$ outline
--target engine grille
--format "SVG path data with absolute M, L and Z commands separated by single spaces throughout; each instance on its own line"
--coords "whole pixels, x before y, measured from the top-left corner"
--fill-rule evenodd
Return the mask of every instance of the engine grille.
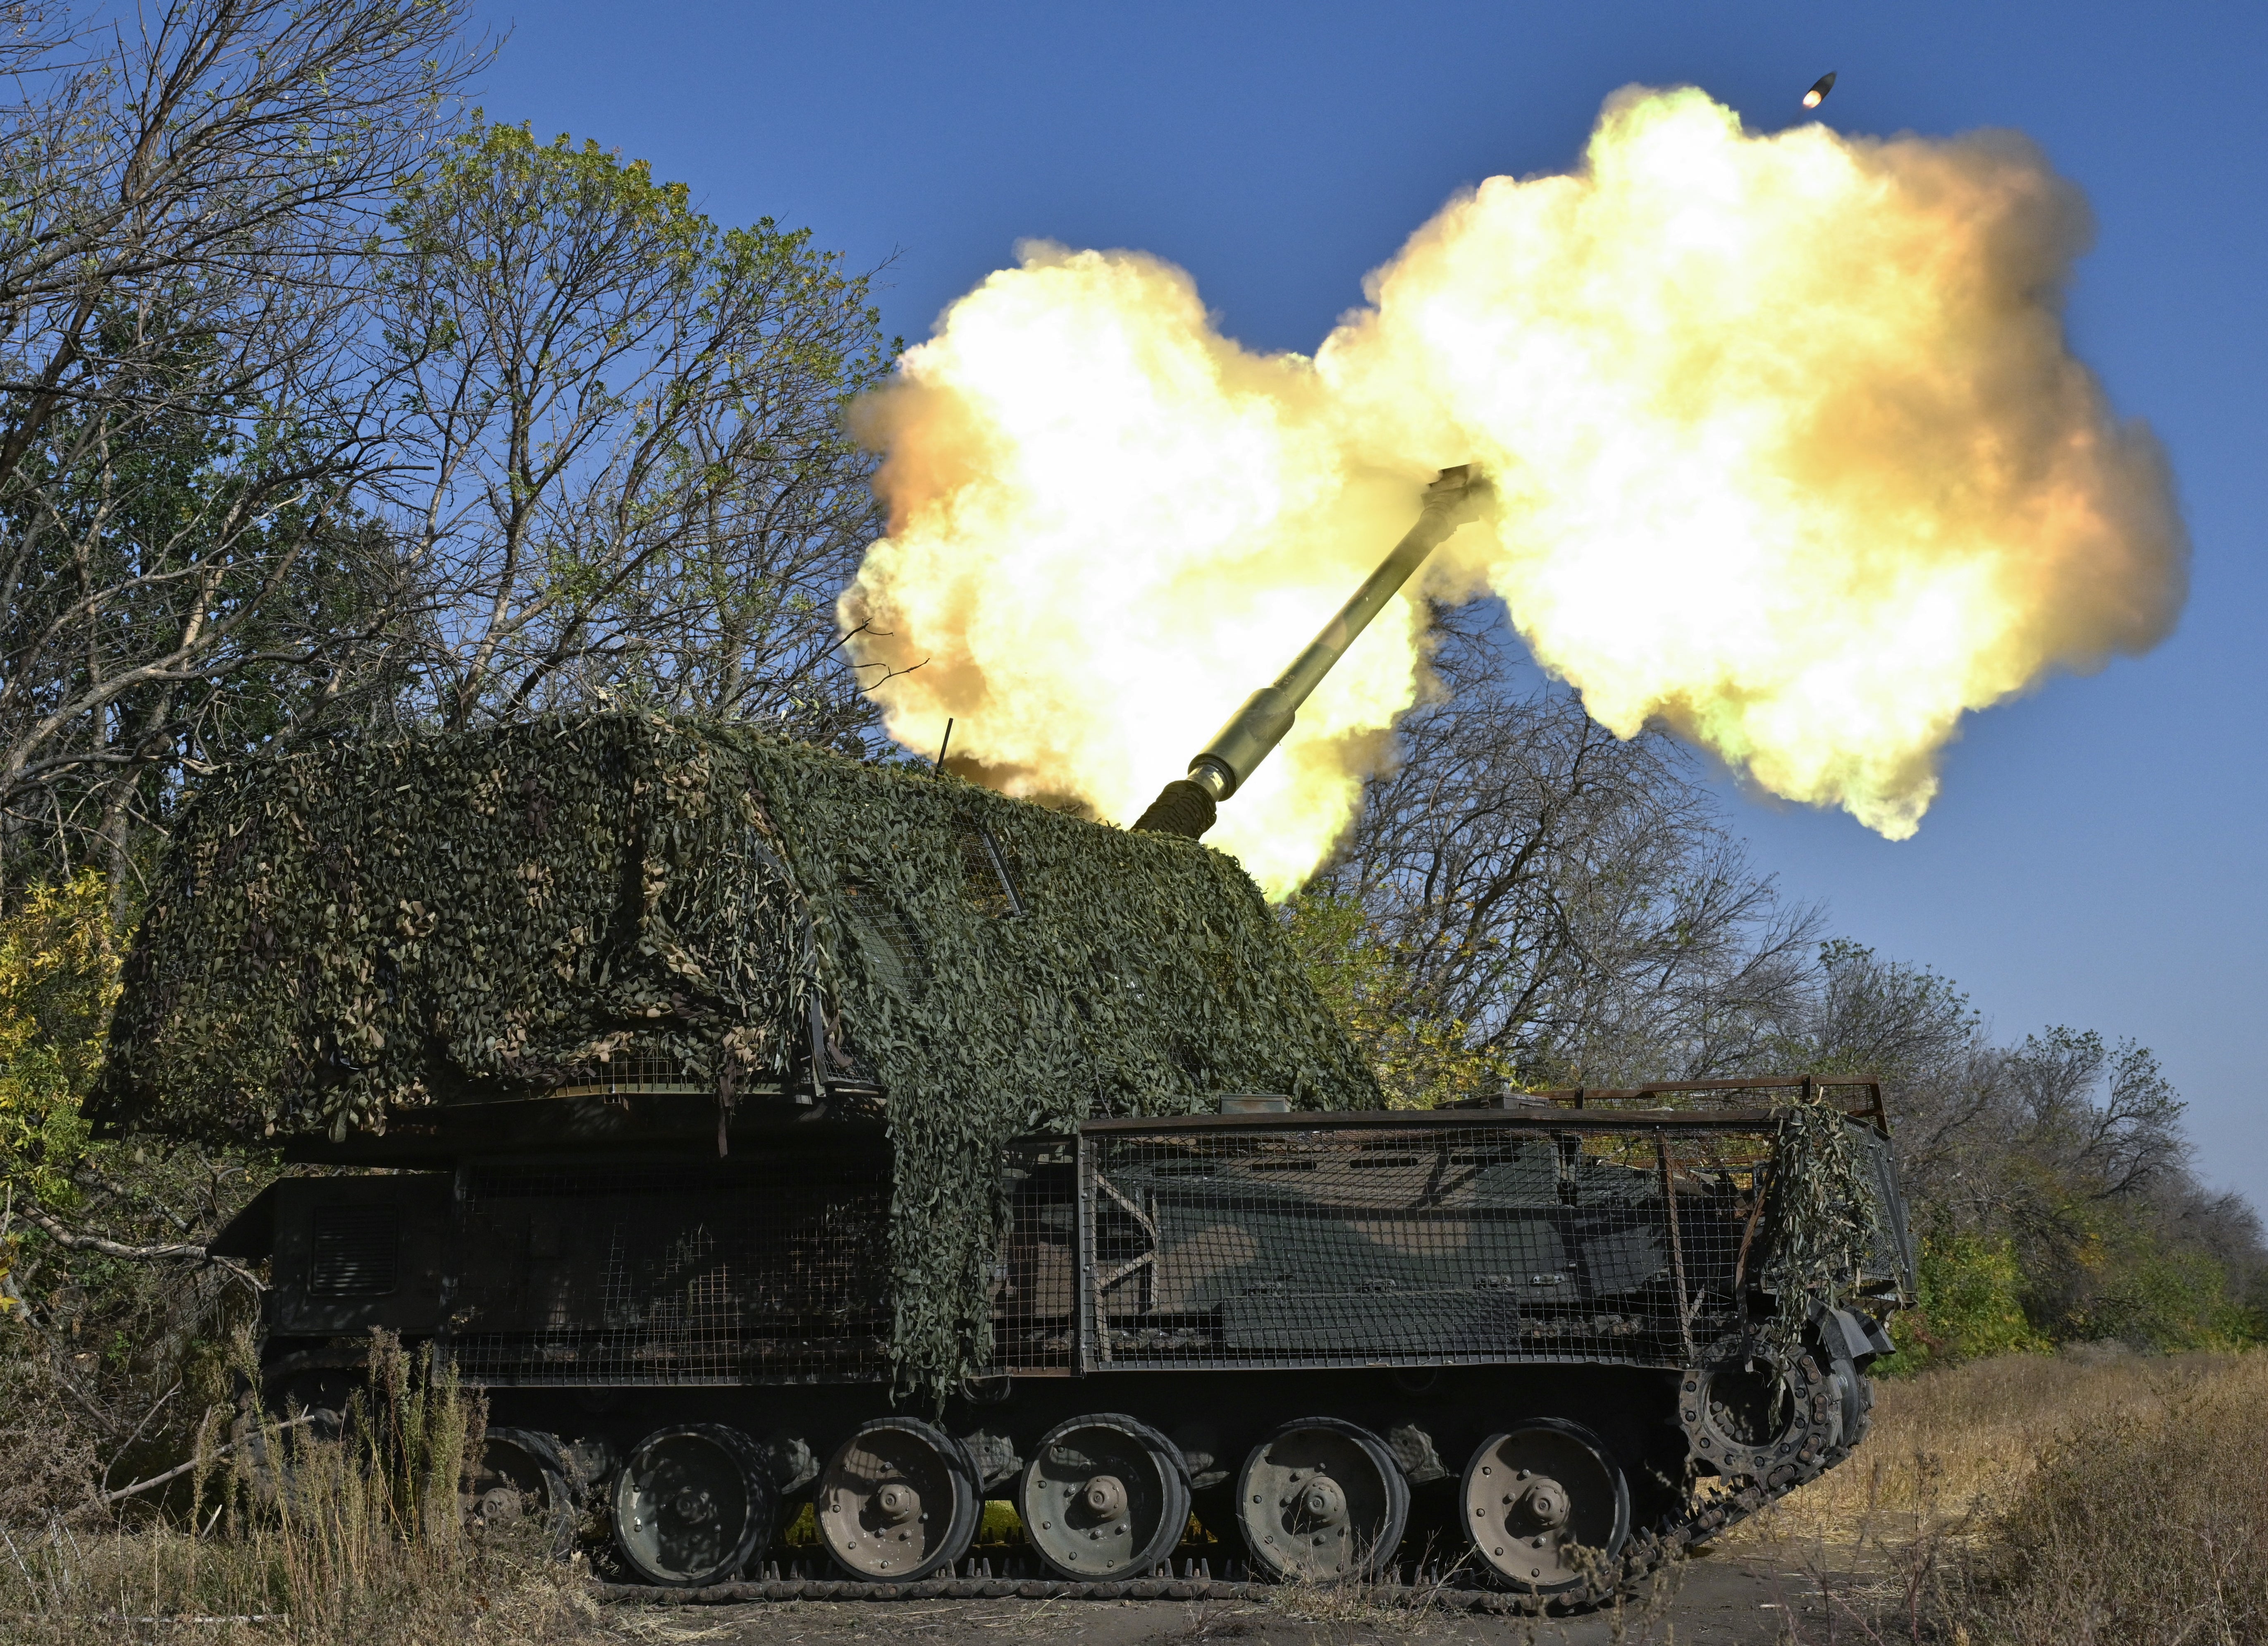
M 331 1298 L 385 1296 L 394 1292 L 399 1285 L 400 1222 L 396 1207 L 381 1204 L 316 1206 L 312 1214 L 308 1290 L 313 1295 Z

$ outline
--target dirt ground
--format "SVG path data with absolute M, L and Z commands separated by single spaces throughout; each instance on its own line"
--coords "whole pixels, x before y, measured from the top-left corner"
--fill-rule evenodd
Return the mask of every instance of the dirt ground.
M 1077 1642 L 1079 1646 L 1198 1646 L 1215 1642 L 1248 1646 L 1772 1646 L 1830 1638 L 1819 1582 L 1793 1558 L 1748 1550 L 1691 1559 L 1622 1613 L 1538 1620 L 1385 1610 L 1355 1597 L 1338 1607 L 1312 1593 L 1290 1603 L 1028 1601 L 806 1602 L 728 1605 L 607 1607 L 601 1627 L 619 1639 L 666 1646 L 851 1646 L 851 1642 L 918 1642 L 920 1646 L 1000 1646 L 1004 1642 Z

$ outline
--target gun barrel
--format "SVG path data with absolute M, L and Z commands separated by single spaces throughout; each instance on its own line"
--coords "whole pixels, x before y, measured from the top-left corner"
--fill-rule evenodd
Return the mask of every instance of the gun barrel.
M 1439 543 L 1475 514 L 1488 484 L 1469 465 L 1444 469 L 1428 489 L 1421 518 L 1276 682 L 1255 693 L 1190 763 L 1187 778 L 1169 783 L 1134 827 L 1199 838 L 1213 823 L 1218 802 L 1232 796 L 1292 728 L 1298 711 L 1329 670 Z

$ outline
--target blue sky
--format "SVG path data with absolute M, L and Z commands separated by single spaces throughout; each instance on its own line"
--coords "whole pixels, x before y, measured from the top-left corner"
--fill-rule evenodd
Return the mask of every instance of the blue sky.
M 2004 1037 L 2062 1022 L 2153 1044 L 2189 1099 L 2203 1175 L 2268 1206 L 2263 985 L 2268 983 L 2268 7 L 2251 4 L 1830 4 L 843 6 L 488 0 L 480 15 L 504 43 L 479 93 L 488 113 L 646 158 L 726 222 L 770 216 L 884 273 L 885 323 L 910 342 L 1027 236 L 1155 252 L 1190 269 L 1225 329 L 1253 348 L 1310 350 L 1360 294 L 1360 281 L 1454 189 L 1494 173 L 1562 170 L 1576 158 L 1602 98 L 1626 83 L 1699 85 L 1766 129 L 1794 120 L 1801 91 L 1830 67 L 1841 77 L 1822 115 L 1855 134 L 2019 128 L 2088 194 L 2099 229 L 2070 300 L 2071 334 L 2124 417 L 2146 419 L 2170 450 L 2196 546 L 2192 602 L 2177 633 L 2156 652 L 1975 717 L 1948 761 L 1944 793 L 1912 841 L 1885 843 L 1846 818 L 1727 793 L 1729 820 L 1792 895 L 1828 902 L 1837 930 L 1960 980 Z

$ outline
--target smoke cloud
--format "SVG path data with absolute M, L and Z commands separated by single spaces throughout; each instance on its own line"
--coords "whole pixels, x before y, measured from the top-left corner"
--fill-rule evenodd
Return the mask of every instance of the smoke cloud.
M 1840 807 L 1890 838 L 1911 835 L 1938 790 L 1937 759 L 1961 720 L 2062 668 L 2084 670 L 2162 638 L 2183 600 L 2187 548 L 2162 454 L 2145 427 L 2118 422 L 2061 328 L 2060 292 L 2089 232 L 2083 198 L 2016 135 L 1872 141 L 1812 126 L 1758 137 L 1700 92 L 1628 89 L 1607 101 L 1580 167 L 1564 175 L 1492 179 L 1451 202 L 1366 284 L 1366 299 L 1310 356 L 1252 354 L 1216 330 L 1187 274 L 1145 255 L 1035 246 L 954 306 L 862 416 L 887 457 L 877 483 L 891 517 L 841 607 L 894 737 L 930 751 L 950 715 L 971 773 L 1009 792 L 1063 796 L 1129 823 L 1252 690 L 1273 678 L 1417 516 L 1418 492 L 1440 467 L 1475 461 L 1496 481 L 1500 507 L 1438 550 L 1414 596 L 1500 595 L 1531 652 L 1618 735 L 1664 723 L 1786 799 Z M 1351 817 L 1362 776 L 1391 757 L 1391 725 L 1427 688 L 1420 608 L 1398 602 L 1341 663 L 1211 835 L 1279 896 L 1313 872 Z

